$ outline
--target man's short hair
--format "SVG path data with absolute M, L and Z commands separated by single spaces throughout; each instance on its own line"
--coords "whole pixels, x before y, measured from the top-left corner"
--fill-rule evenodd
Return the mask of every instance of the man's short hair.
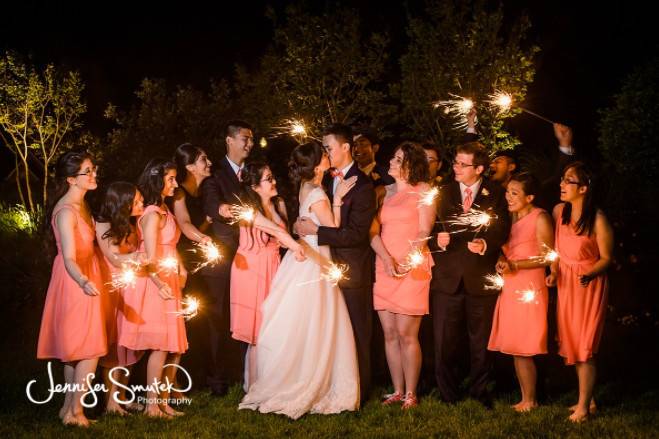
M 365 138 L 373 145 L 379 145 L 381 141 L 375 130 L 369 127 L 360 127 L 353 130 L 354 138 L 359 136 Z
M 342 143 L 348 143 L 351 150 L 353 147 L 353 133 L 351 127 L 345 124 L 335 123 L 325 128 L 322 134 L 323 136 L 330 135 L 334 135 L 337 140 Z
M 470 142 L 459 145 L 456 149 L 456 154 L 460 153 L 473 155 L 473 164 L 477 166 L 483 166 L 486 170 L 489 165 L 489 158 L 485 146 L 479 142 L 475 141 L 476 142 Z
M 493 160 L 499 157 L 504 157 L 508 160 L 508 164 L 513 164 L 517 165 L 517 158 L 514 150 L 510 149 L 507 150 L 500 150 L 494 153 L 492 157 L 491 156 L 491 160 Z
M 226 124 L 225 129 L 225 137 L 235 137 L 239 133 L 241 129 L 253 130 L 252 126 L 248 123 L 242 120 L 234 119 L 236 120 L 231 120 Z

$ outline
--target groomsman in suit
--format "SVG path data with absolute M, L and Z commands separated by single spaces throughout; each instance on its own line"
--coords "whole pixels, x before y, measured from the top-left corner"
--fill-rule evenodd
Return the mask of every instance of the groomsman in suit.
M 354 142 L 353 152 L 352 150 L 353 157 L 362 172 L 371 178 L 375 187 L 380 186 L 385 186 L 396 182 L 388 173 L 388 167 L 377 163 L 375 157 L 380 147 L 380 140 L 374 130 L 367 128 L 360 128 L 355 130 L 353 138 Z
M 229 384 L 229 374 L 231 367 L 243 363 L 235 341 L 231 339 L 229 332 L 229 297 L 231 265 L 239 244 L 239 227 L 230 223 L 232 218 L 228 205 L 238 203 L 236 196 L 240 194 L 240 173 L 253 146 L 253 138 L 252 127 L 244 121 L 234 120 L 228 123 L 225 130 L 226 148 L 226 156 L 216 164 L 212 175 L 204 180 L 201 187 L 204 210 L 207 216 L 212 219 L 212 231 L 214 242 L 219 247 L 223 257 L 221 263 L 211 267 L 205 267 L 202 272 L 206 282 L 209 296 L 204 306 L 209 325 L 209 337 L 210 345 L 208 356 L 207 382 L 213 395 L 222 396 L 227 393 Z
M 333 168 L 324 176 L 322 184 L 331 201 L 337 186 L 342 179 L 357 176 L 356 185 L 344 196 L 341 207 L 341 226 L 337 228 L 318 226 L 307 218 L 299 218 L 296 224 L 297 233 L 301 235 L 318 235 L 318 245 L 329 245 L 333 261 L 338 264 L 346 264 L 349 268 L 346 278 L 340 281 L 338 285 L 342 292 L 347 306 L 355 338 L 359 365 L 361 401 L 365 402 L 368 398 L 370 387 L 370 348 L 372 329 L 373 301 L 372 290 L 374 279 L 374 256 L 370 245 L 369 230 L 376 211 L 375 193 L 371 179 L 362 172 L 352 158 L 353 136 L 351 128 L 341 124 L 336 124 L 327 128 L 323 134 L 323 146 L 327 151 Z
M 432 310 L 435 345 L 435 374 L 441 398 L 449 403 L 458 400 L 458 376 L 456 372 L 458 348 L 464 335 L 462 331 L 466 325 L 470 354 L 470 395 L 490 407 L 491 403 L 486 387 L 491 366 L 491 360 L 487 348 L 498 291 L 485 289 L 485 276 L 494 273 L 500 249 L 509 236 L 510 224 L 504 193 L 499 185 L 484 179 L 482 175 L 488 165 L 488 156 L 483 146 L 476 141 L 458 146 L 453 165 L 455 180 L 441 187 L 438 218 L 444 228 L 430 244 L 432 250 L 437 251 L 431 286 Z M 471 208 L 488 212 L 493 218 L 489 226 L 479 231 L 473 227 L 466 231 L 458 231 L 466 227 L 446 222 L 466 212 Z

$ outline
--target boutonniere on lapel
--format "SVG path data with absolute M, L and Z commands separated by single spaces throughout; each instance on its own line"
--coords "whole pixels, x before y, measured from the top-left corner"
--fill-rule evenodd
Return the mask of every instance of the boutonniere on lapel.
M 381 178 L 379 174 L 378 173 L 373 171 L 372 173 L 371 171 L 371 176 L 373 180 L 379 180 Z
M 485 188 L 483 188 L 481 192 L 481 193 L 483 196 L 487 196 L 489 195 L 489 191 Z

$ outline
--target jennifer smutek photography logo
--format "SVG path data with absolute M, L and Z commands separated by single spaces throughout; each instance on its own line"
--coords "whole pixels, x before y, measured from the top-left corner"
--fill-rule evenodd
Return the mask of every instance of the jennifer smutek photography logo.
M 189 391 L 192 386 L 192 381 L 188 372 L 181 366 L 177 364 L 164 364 L 163 370 L 172 367 L 182 371 L 186 378 L 188 384 L 183 388 L 177 388 L 175 383 L 171 383 L 167 377 L 164 382 L 154 378 L 153 383 L 144 385 L 126 385 L 119 380 L 122 375 L 126 378 L 130 376 L 130 372 L 127 368 L 118 366 L 110 369 L 108 377 L 111 383 L 121 390 L 125 390 L 125 398 L 120 398 L 120 391 L 114 392 L 111 396 L 117 403 L 126 405 L 134 402 L 143 403 L 157 403 L 172 402 L 171 400 L 167 401 L 161 398 L 156 398 L 152 401 L 138 394 L 145 392 L 152 392 L 158 395 L 165 393 L 177 392 L 184 393 Z M 86 376 L 84 384 L 78 383 L 55 384 L 52 371 L 52 364 L 48 361 L 47 370 L 49 379 L 48 396 L 43 400 L 36 400 L 32 394 L 32 387 L 37 383 L 36 379 L 30 381 L 26 387 L 26 396 L 33 404 L 44 404 L 49 402 L 56 393 L 79 392 L 84 392 L 80 398 L 82 406 L 88 408 L 95 407 L 98 402 L 97 392 L 109 393 L 109 389 L 102 383 L 92 384 L 96 373 L 90 373 Z M 190 404 L 190 399 L 178 399 L 173 402 Z

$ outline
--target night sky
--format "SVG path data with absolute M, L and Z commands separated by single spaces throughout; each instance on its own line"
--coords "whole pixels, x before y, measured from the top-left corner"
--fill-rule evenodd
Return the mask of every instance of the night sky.
M 21 1 L 3 5 L 0 30 L 0 50 L 12 49 L 32 56 L 37 63 L 51 62 L 80 71 L 85 84 L 88 105 L 87 126 L 100 136 L 110 127 L 103 119 L 103 111 L 109 101 L 125 107 L 133 101 L 135 90 L 143 77 L 164 78 L 173 84 L 187 83 L 204 88 L 212 77 L 230 78 L 235 62 L 253 66 L 272 38 L 272 26 L 263 13 L 268 3 L 281 13 L 286 1 L 240 1 L 214 6 L 190 1 L 146 6 L 117 2 L 90 2 L 84 5 L 62 2 Z M 627 1 L 581 3 L 586 2 L 503 1 L 507 17 L 512 18 L 523 11 L 529 13 L 532 23 L 531 40 L 543 49 L 537 60 L 536 80 L 530 87 L 525 106 L 551 118 L 572 125 L 575 130 L 575 143 L 584 150 L 593 151 L 596 140 L 597 110 L 610 102 L 611 95 L 617 91 L 625 75 L 656 53 L 657 43 L 651 15 L 644 6 Z M 405 48 L 405 10 L 420 11 L 424 2 L 418 1 L 388 3 L 345 0 L 342 4 L 359 10 L 366 30 L 386 30 L 391 34 L 393 59 Z M 527 143 L 545 141 L 548 145 L 553 143 L 551 126 L 521 114 L 511 123 L 511 129 Z

